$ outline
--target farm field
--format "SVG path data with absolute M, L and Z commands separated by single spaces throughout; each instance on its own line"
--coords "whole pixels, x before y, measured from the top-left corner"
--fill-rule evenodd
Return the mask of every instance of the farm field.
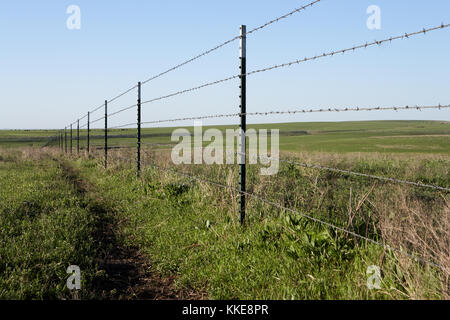
M 269 201 L 265 203 L 249 197 L 246 224 L 243 228 L 238 221 L 238 165 L 188 166 L 171 167 L 169 147 L 145 146 L 143 154 L 143 174 L 136 178 L 135 148 L 111 149 L 109 168 L 103 169 L 102 149 L 88 156 L 83 152 L 64 157 L 55 141 L 44 148 L 46 140 L 30 143 L 28 138 L 49 137 L 54 131 L 0 131 L 0 237 L 3 245 L 0 251 L 0 298 L 56 299 L 67 298 L 133 299 L 137 298 L 250 299 L 450 299 L 448 275 L 450 268 L 450 211 L 448 194 L 444 191 L 369 179 L 282 163 L 276 176 L 259 176 L 259 165 L 248 166 L 248 192 Z M 248 126 L 257 129 L 280 128 L 281 157 L 303 162 L 450 188 L 450 123 L 433 121 L 372 121 L 335 123 L 292 123 Z M 83 269 L 83 288 L 76 297 L 65 288 L 66 268 L 73 263 Z M 143 129 L 144 142 L 168 144 L 173 128 Z M 134 129 L 112 131 L 109 146 L 135 146 Z M 381 289 L 371 290 L 367 288 L 368 266 L 378 266 L 382 271 Z M 176 174 L 173 170 L 219 182 L 224 188 Z M 363 236 L 365 240 L 312 220 L 308 216 Z M 92 130 L 93 145 L 101 146 L 102 130 Z M 279 208 L 270 202 L 301 212 L 304 216 Z M 128 282 L 124 284 L 119 266 L 126 269 Z M 165 294 L 155 289 L 162 287 Z M 82 151 L 86 141 L 81 140 Z
M 295 152 L 321 152 L 344 153 L 353 152 L 400 153 L 435 154 L 450 155 L 450 122 L 442 121 L 362 121 L 358 122 L 330 122 L 263 124 L 248 125 L 248 129 L 280 129 L 280 150 Z M 33 130 L 25 131 L 16 130 L 12 131 L 0 131 L 0 146 L 5 147 L 30 146 L 43 146 L 48 142 L 48 138 L 57 134 L 55 130 Z M 143 143 L 166 144 L 171 144 L 170 136 L 177 127 L 168 128 L 142 128 Z M 108 146 L 135 146 L 136 140 L 136 129 L 110 129 Z M 104 147 L 104 130 L 98 129 L 91 129 L 91 147 Z M 86 146 L 87 140 L 87 130 L 80 130 L 80 146 L 83 151 Z M 213 126 L 223 131 L 229 128 L 237 129 L 237 126 Z M 73 148 L 76 148 L 76 130 L 73 130 Z M 193 134 L 193 127 L 181 127 L 187 129 Z M 51 141 L 49 145 L 55 145 L 58 141 Z M 211 127 L 204 126 L 204 131 Z M 71 134 L 68 130 L 68 140 Z

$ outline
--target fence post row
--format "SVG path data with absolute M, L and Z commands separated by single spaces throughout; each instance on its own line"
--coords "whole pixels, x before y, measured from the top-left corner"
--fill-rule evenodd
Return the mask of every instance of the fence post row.
M 80 148 L 79 143 L 80 139 L 79 134 L 80 133 L 79 120 L 77 120 L 77 154 L 79 154 Z
M 65 127 L 64 130 L 64 138 L 65 142 L 64 143 L 65 152 L 67 155 L 67 127 Z
M 108 144 L 107 119 L 107 105 L 108 101 L 106 99 L 105 102 L 105 125 L 104 140 L 105 138 L 104 145 L 105 169 L 107 168 L 108 150 Z
M 241 82 L 240 87 L 240 113 L 241 111 L 240 118 L 241 121 L 240 126 L 240 168 L 239 172 L 240 178 L 240 196 L 239 209 L 240 215 L 239 220 L 242 225 L 245 219 L 246 187 L 246 114 L 246 67 L 246 25 L 241 25 L 240 30 L 240 74 L 241 74 L 240 78 Z
M 90 151 L 90 112 L 88 112 L 87 117 L 87 152 L 89 155 Z
M 141 82 L 138 82 L 138 90 L 137 111 L 137 175 L 139 178 L 141 171 Z

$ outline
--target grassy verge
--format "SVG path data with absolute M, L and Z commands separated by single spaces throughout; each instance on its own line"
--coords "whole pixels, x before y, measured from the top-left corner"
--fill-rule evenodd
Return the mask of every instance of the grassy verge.
M 258 175 L 258 167 L 251 168 L 249 173 L 250 191 L 270 200 L 378 241 L 412 252 L 440 264 L 446 271 L 415 260 L 405 255 L 353 237 L 302 217 L 257 201 L 249 200 L 247 225 L 243 228 L 237 221 L 237 195 L 232 186 L 237 174 L 236 167 L 218 166 L 176 168 L 200 174 L 229 186 L 224 189 L 194 181 L 147 166 L 141 178 L 137 179 L 132 165 L 112 161 L 110 169 L 103 171 L 101 161 L 80 159 L 76 163 L 86 179 L 90 180 L 102 194 L 115 204 L 118 217 L 121 221 L 120 232 L 125 243 L 137 246 L 150 257 L 154 267 L 163 274 L 176 275 L 178 287 L 206 290 L 211 299 L 440 299 L 449 297 L 448 284 L 449 257 L 448 250 L 449 235 L 448 198 L 443 193 L 389 184 L 376 184 L 364 178 L 355 179 L 283 164 L 278 176 L 265 178 Z M 421 159 L 409 162 L 381 159 L 348 160 L 342 157 L 318 155 L 322 163 L 374 174 L 389 175 L 448 186 L 448 162 L 441 159 Z M 381 290 L 369 290 L 367 268 L 374 265 L 381 269 Z M 161 165 L 169 164 L 167 156 L 158 151 L 150 160 Z
M 97 222 L 96 217 L 90 214 L 86 205 L 77 193 L 73 185 L 65 178 L 62 170 L 49 156 L 33 151 L 10 151 L 0 153 L 0 299 L 59 299 L 88 298 L 92 297 L 92 280 L 98 276 L 95 258 L 97 254 L 98 247 L 93 237 Z M 70 265 L 79 265 L 82 273 L 82 290 L 75 293 L 67 289 L 66 281 L 69 276 L 66 271 Z
M 223 188 L 184 177 L 146 165 L 141 178 L 136 178 L 134 164 L 117 160 L 134 158 L 133 150 L 111 151 L 109 170 L 103 170 L 103 160 L 94 158 L 76 158 L 55 162 L 47 153 L 29 149 L 0 152 L 0 241 L 0 299 L 106 298 L 132 298 L 129 292 L 130 284 L 124 281 L 124 266 L 132 276 L 137 270 L 136 263 L 145 265 L 145 257 L 160 274 L 176 279 L 177 290 L 204 292 L 214 299 L 449 299 L 450 223 L 448 194 L 438 191 L 379 182 L 360 177 L 348 177 L 324 171 L 307 169 L 283 163 L 277 176 L 259 176 L 259 166 L 249 166 L 248 179 L 249 192 L 281 205 L 415 255 L 442 267 L 418 261 L 405 254 L 386 249 L 306 218 L 249 198 L 247 206 L 247 223 L 243 228 L 238 221 L 238 195 L 235 190 L 238 172 L 236 166 L 180 166 L 175 169 L 223 183 Z M 389 176 L 448 187 L 448 159 L 439 156 L 419 157 L 410 160 L 369 154 L 359 158 L 334 154 L 303 154 L 298 160 L 378 175 Z M 66 289 L 67 269 L 69 265 L 80 265 L 83 276 L 82 291 L 75 295 Z M 368 290 L 368 266 L 378 266 L 381 271 L 381 289 Z M 170 163 L 167 153 L 146 151 L 145 161 L 164 166 Z M 143 277 L 137 272 L 136 282 Z

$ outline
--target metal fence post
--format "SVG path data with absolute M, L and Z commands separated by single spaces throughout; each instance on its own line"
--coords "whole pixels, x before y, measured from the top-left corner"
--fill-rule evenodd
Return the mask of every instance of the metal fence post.
M 77 120 L 77 154 L 79 154 L 80 148 L 79 141 L 80 143 L 80 139 L 79 132 L 80 134 L 79 120 Z
M 88 112 L 87 117 L 87 152 L 89 155 L 90 151 L 90 112 Z
M 141 173 L 141 82 L 138 82 L 138 90 L 137 111 L 137 176 L 139 177 Z
M 65 144 L 65 152 L 67 155 L 67 150 L 68 152 L 67 147 L 67 127 L 65 127 L 64 131 L 65 141 L 64 146 Z
M 240 215 L 239 220 L 242 225 L 245 221 L 246 189 L 246 25 L 241 25 L 240 30 L 240 63 L 241 61 L 240 70 L 240 78 L 241 82 L 240 87 L 241 91 L 240 98 L 241 102 L 240 109 L 240 121 L 241 119 L 240 128 L 240 168 L 239 172 L 240 178 L 240 196 L 239 209 Z
M 104 145 L 105 166 L 105 170 L 107 168 L 108 152 L 108 144 L 107 119 L 107 105 L 108 101 L 106 99 L 105 101 L 105 125 L 104 140 L 105 138 Z
M 71 124 L 70 127 L 70 153 L 72 154 L 73 138 L 73 130 L 72 125 L 74 124 Z

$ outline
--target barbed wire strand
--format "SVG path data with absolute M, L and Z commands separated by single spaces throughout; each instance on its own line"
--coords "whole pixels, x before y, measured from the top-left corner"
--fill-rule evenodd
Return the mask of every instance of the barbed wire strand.
M 159 143 L 155 143 L 141 142 L 141 145 L 153 146 L 168 147 L 173 147 L 177 145 L 175 144 L 169 144 Z
M 149 78 L 141 83 L 143 85 L 164 75 L 176 70 L 209 54 L 237 40 L 241 38 L 241 36 L 236 36 L 194 57 L 167 70 Z M 294 10 L 282 16 L 265 23 L 245 33 L 245 35 L 249 35 L 258 31 L 270 25 L 285 19 L 310 7 L 311 7 L 322 0 L 315 0 L 315 1 Z M 134 85 L 134 86 L 128 89 L 116 96 L 108 100 L 108 103 L 111 103 L 125 95 L 138 87 L 138 85 Z M 103 104 L 89 112 L 93 113 L 96 112 L 105 105 Z
M 156 124 L 170 122 L 172 122 L 212 119 L 217 118 L 238 117 L 242 115 L 251 116 L 262 116 L 273 115 L 294 114 L 304 113 L 327 112 L 347 112 L 370 111 L 383 111 L 392 110 L 396 111 L 407 110 L 416 110 L 420 111 L 424 109 L 446 109 L 450 108 L 450 105 L 437 105 L 435 106 L 409 106 L 387 107 L 358 107 L 336 108 L 309 109 L 293 110 L 289 110 L 258 112 L 235 113 L 227 114 L 206 115 L 206 116 L 189 117 L 169 119 L 141 122 L 141 124 Z
M 135 145 L 133 144 L 129 144 L 131 145 L 112 145 L 107 147 L 108 150 L 122 149 L 135 148 Z M 103 146 L 99 145 L 93 145 L 92 147 L 96 150 L 104 150 L 105 148 L 103 144 Z M 97 148 L 94 148 L 95 147 Z
M 240 77 L 240 75 L 237 75 L 215 81 L 207 83 L 204 84 L 199 86 L 183 90 L 166 95 L 160 97 L 154 98 L 150 100 L 144 101 L 141 103 L 142 105 L 154 102 L 165 99 L 183 94 L 194 91 L 204 88 L 212 86 L 232 80 Z
M 306 168 L 323 170 L 335 172 L 347 175 L 351 175 L 364 177 L 372 179 L 390 182 L 394 183 L 412 185 L 417 187 L 433 189 L 448 192 L 450 192 L 450 188 L 434 185 L 426 184 L 418 182 L 388 177 L 379 176 L 357 172 L 349 170 L 342 169 L 324 166 L 319 164 L 313 164 L 303 163 L 287 159 L 281 159 L 281 158 L 277 161 L 291 164 L 300 166 Z M 239 152 L 233 151 L 231 152 L 227 152 L 227 154 L 232 154 L 241 156 L 245 154 Z M 266 161 L 271 159 L 260 155 L 256 155 L 256 157 Z M 249 153 L 249 157 L 251 156 Z
M 137 125 L 136 121 L 135 123 L 132 123 L 121 125 L 110 127 L 107 129 L 110 130 L 125 128 L 131 126 L 137 126 Z M 137 129 L 135 128 L 126 128 L 129 129 Z
M 450 192 L 450 188 L 416 182 L 399 179 L 374 175 L 356 172 L 342 169 L 329 167 L 315 164 L 302 163 L 290 160 L 284 159 L 279 159 L 279 161 L 312 169 L 317 169 L 335 172 L 347 175 L 351 175 L 364 177 L 368 178 L 396 183 L 402 184 L 406 184 L 424 188 L 429 188 L 443 191 Z
M 129 89 L 128 89 L 122 93 L 109 100 L 106 101 L 109 103 L 111 103 L 123 96 L 130 92 L 138 87 L 138 85 L 134 85 L 134 86 Z M 90 111 L 91 114 L 97 111 L 105 106 L 104 102 L 103 104 L 94 109 Z M 87 114 L 81 118 L 79 119 L 81 120 L 87 117 Z
M 99 106 L 91 111 L 89 112 L 93 113 L 97 111 L 105 106 L 104 102 L 103 104 Z
M 137 104 L 134 104 L 128 107 L 126 107 L 112 113 L 108 114 L 108 118 L 121 113 L 131 109 L 137 106 Z
M 252 29 L 244 34 L 247 35 L 248 35 L 256 32 L 274 23 L 278 22 L 304 10 L 306 10 L 309 6 L 310 8 L 322 0 L 316 0 L 306 5 L 296 9 L 284 15 L 270 21 L 262 25 Z
M 365 177 L 380 180 L 403 184 L 406 184 L 424 188 L 430 188 L 443 191 L 450 192 L 450 188 L 416 182 L 393 178 L 387 177 L 378 176 L 346 170 L 337 168 L 333 168 L 320 165 L 302 163 L 284 159 L 279 159 L 280 162 L 284 162 L 302 166 L 303 167 L 308 168 L 319 169 L 336 172 L 344 174 Z M 142 142 L 143 145 L 156 146 L 174 146 L 177 144 L 160 144 L 146 143 Z M 121 128 L 125 126 L 136 125 L 134 122 L 130 124 L 125 125 L 109 128 L 110 129 Z M 403 108 L 403 110 L 409 110 L 413 108 L 408 107 L 391 107 L 397 110 Z M 450 106 L 438 106 L 437 108 L 450 107 Z M 381 108 L 376 108 L 372 110 L 381 110 Z M 337 109 L 329 109 L 330 111 L 334 111 Z M 356 110 L 363 110 L 363 108 L 359 108 Z M 242 155 L 240 152 L 234 154 Z M 328 109 L 323 109 L 323 110 L 328 111 Z M 366 110 L 369 108 L 365 108 Z
M 292 209 L 266 199 L 253 193 L 245 192 L 233 188 L 233 190 L 241 194 L 244 194 L 257 200 L 278 208 L 301 216 L 315 222 L 326 226 L 341 232 L 348 234 L 389 250 L 395 251 L 399 253 L 404 254 L 414 259 L 441 269 L 442 271 L 447 272 L 443 267 L 435 263 L 409 253 L 403 250 L 396 248 L 390 246 L 374 240 L 338 226 L 336 226 L 330 223 Z M 168 168 L 164 168 L 155 164 L 149 163 L 149 165 L 155 168 L 160 170 L 172 172 L 178 175 L 184 176 L 198 181 L 214 185 L 222 188 L 231 189 L 230 187 L 220 183 L 201 177 L 194 175 L 189 174 Z
M 134 85 L 132 88 L 128 89 L 122 93 L 113 98 L 109 100 L 108 99 L 108 103 L 111 103 L 123 96 L 137 88 L 138 88 L 138 85 Z
M 165 71 L 153 76 L 146 80 L 142 82 L 142 85 L 161 77 L 166 74 L 176 70 L 209 54 L 237 40 L 241 38 L 241 36 L 236 36 L 208 50 L 207 50 L 200 54 Z M 316 0 L 306 5 L 296 9 L 282 16 L 265 23 L 245 33 L 245 35 L 249 35 L 258 31 L 270 25 L 280 21 L 302 11 L 308 9 L 306 8 L 311 7 L 322 0 Z
M 414 110 L 421 111 L 427 109 L 446 109 L 450 108 L 450 105 L 421 106 L 408 106 L 386 107 L 362 107 L 332 108 L 310 109 L 295 110 L 279 111 L 255 112 L 242 113 L 238 115 L 256 116 L 275 115 L 291 114 L 308 113 L 313 113 L 336 112 L 348 112 L 371 111 L 389 111 Z
M 104 115 L 103 117 L 102 117 L 90 122 L 90 124 L 92 124 L 100 121 L 106 118 L 105 117 Z
M 433 31 L 448 28 L 450 24 L 443 24 L 443 22 L 440 26 L 432 27 L 427 29 L 423 28 L 422 30 L 401 35 L 380 40 L 375 40 L 372 42 L 363 44 L 348 48 L 335 51 L 331 51 L 327 53 L 325 53 L 307 58 L 297 60 L 261 69 L 252 71 L 245 74 L 246 76 L 281 68 L 288 67 L 297 64 L 326 57 L 328 57 L 340 54 L 344 54 L 347 52 L 370 47 L 378 45 L 379 46 L 384 43 L 393 41 L 397 40 L 408 39 L 411 37 Z
M 248 76 L 281 68 L 288 67 L 293 65 L 326 57 L 330 57 L 341 53 L 344 54 L 350 51 L 354 51 L 359 49 L 366 48 L 401 39 L 408 39 L 414 36 L 441 29 L 448 28 L 450 24 L 442 24 L 439 26 L 426 29 L 424 28 L 420 31 L 414 32 L 381 40 L 376 40 L 372 42 L 344 49 L 333 51 L 310 57 L 272 66 L 233 76 L 211 82 L 198 86 L 182 90 L 166 95 L 142 102 L 142 104 L 146 104 L 169 98 L 215 85 L 235 79 L 244 76 Z

